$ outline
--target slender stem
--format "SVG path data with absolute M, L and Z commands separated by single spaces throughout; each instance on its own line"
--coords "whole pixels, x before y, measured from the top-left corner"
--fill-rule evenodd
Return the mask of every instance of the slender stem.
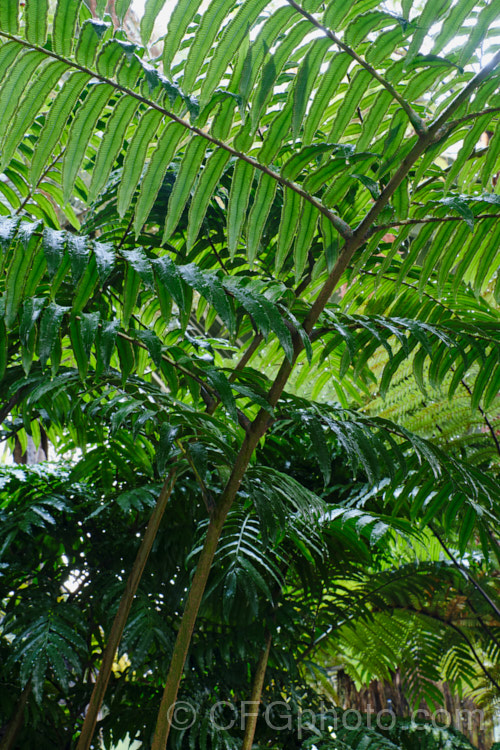
M 458 119 L 451 122 L 450 125 L 454 128 L 460 125 L 469 121 L 480 117 L 484 115 L 500 113 L 500 107 L 493 107 L 477 112 L 473 112 L 466 115 Z
M 169 671 L 158 715 L 156 728 L 151 750 L 164 750 L 170 731 L 172 715 L 195 623 L 206 585 L 215 553 L 225 520 L 234 500 L 251 457 L 257 445 L 260 435 L 255 431 L 254 422 L 252 431 L 246 435 L 226 487 L 210 520 L 204 543 L 190 588 L 181 622 L 174 647 Z
M 376 225 L 370 230 L 370 234 L 374 234 L 382 230 L 408 225 L 416 225 L 432 223 L 440 223 L 447 222 L 464 221 L 463 216 L 448 216 L 444 217 L 431 217 L 400 220 L 380 225 Z M 481 214 L 474 217 L 474 221 L 485 219 L 496 219 L 500 218 L 500 214 Z
M 250 700 L 249 702 L 251 711 L 246 717 L 245 732 L 241 750 L 251 750 L 253 745 L 258 716 L 258 711 L 261 699 L 264 682 L 270 651 L 272 639 L 271 633 L 268 632 L 266 636 L 265 645 L 261 653 L 257 664 L 252 687 Z
M 121 639 L 133 601 L 167 504 L 174 486 L 177 471 L 175 467 L 169 473 L 164 483 L 156 505 L 152 513 L 123 593 L 103 654 L 101 665 L 86 713 L 76 750 L 89 750 L 98 716 L 110 677 L 117 649 Z

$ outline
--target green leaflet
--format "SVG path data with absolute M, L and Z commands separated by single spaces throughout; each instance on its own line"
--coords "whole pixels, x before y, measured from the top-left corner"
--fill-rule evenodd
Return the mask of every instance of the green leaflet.
M 138 80 L 143 74 L 144 70 L 140 61 L 137 56 L 128 57 L 125 55 L 116 73 L 116 79 L 120 85 L 126 87 L 124 88 L 132 89 L 136 87 Z
M 232 277 L 226 277 L 223 282 L 226 289 L 247 312 L 251 316 L 253 323 L 266 339 L 271 330 L 275 333 L 289 361 L 293 360 L 293 346 L 291 334 L 284 321 L 277 305 L 269 300 L 265 295 L 251 288 L 251 282 L 246 286 L 243 280 Z
M 314 236 L 319 214 L 318 210 L 308 201 L 301 199 L 299 226 L 294 246 L 294 260 L 295 282 L 297 284 L 301 277 L 306 264 L 307 259 L 312 240 Z
M 487 114 L 477 118 L 464 139 L 463 144 L 450 169 L 445 182 L 445 190 L 447 190 L 453 182 L 466 162 L 489 122 L 492 116 Z
M 105 42 L 97 57 L 96 65 L 98 73 L 105 78 L 111 78 L 115 76 L 116 70 L 121 62 L 125 59 L 125 50 L 123 45 L 116 39 L 112 39 Z
M 18 4 L 17 0 L 5 0 L 0 3 L 0 28 L 8 33 L 14 34 L 18 34 Z
M 24 48 L 16 42 L 9 42 L 0 46 L 0 82 L 4 77 L 5 73 L 12 64 L 17 56 Z
M 336 31 L 345 25 L 341 23 L 352 6 L 346 3 L 330 2 L 326 7 L 323 19 L 324 25 L 335 32 Z
M 91 348 L 94 343 L 100 320 L 100 313 L 85 313 L 81 315 L 79 320 L 72 319 L 70 323 L 70 333 L 71 341 L 79 373 L 81 379 L 84 380 L 87 374 L 90 361 Z
M 42 242 L 42 247 L 46 260 L 48 273 L 52 281 L 59 268 L 63 259 L 66 242 L 66 232 L 54 230 L 45 226 L 43 233 Z
M 80 313 L 93 293 L 99 279 L 96 260 L 94 256 L 91 256 L 77 284 L 73 299 L 72 308 L 72 312 L 76 314 Z
M 483 395 L 483 404 L 486 411 L 490 409 L 498 397 L 498 393 L 500 392 L 500 364 L 497 364 L 491 375 L 491 377 Z
M 204 371 L 210 384 L 215 388 L 220 398 L 230 417 L 234 422 L 238 422 L 238 418 L 235 399 L 231 389 L 231 386 L 226 376 L 220 371 L 213 367 L 203 367 Z
M 456 35 L 457 29 L 462 29 L 463 23 L 477 3 L 476 0 L 462 0 L 452 6 L 447 16 L 444 20 L 441 29 L 434 42 L 432 53 L 438 55 L 443 49 L 453 38 Z
M 203 63 L 216 36 L 221 24 L 234 4 L 234 0 L 218 0 L 210 4 L 203 14 L 192 43 L 189 48 L 187 59 L 184 68 L 182 82 L 182 88 L 187 94 L 192 91 L 196 79 L 200 73 Z
M 151 262 L 142 249 L 141 247 L 128 251 L 121 251 L 121 253 L 128 265 L 132 267 L 142 280 L 147 288 L 152 289 L 154 285 L 153 272 Z
M 54 302 L 51 302 L 44 311 L 41 321 L 38 343 L 38 355 L 43 368 L 46 364 L 54 348 L 59 336 L 59 332 L 64 314 L 70 309 L 67 307 L 61 306 Z
M 415 24 L 415 29 L 412 40 L 409 46 L 406 58 L 408 64 L 412 61 L 417 54 L 429 30 L 430 26 L 438 21 L 446 11 L 451 4 L 451 0 L 427 0 L 424 8 L 418 19 L 418 24 Z
M 45 305 L 46 300 L 43 298 L 30 297 L 23 302 L 23 310 L 19 330 L 19 334 L 20 340 L 23 346 L 28 347 L 32 337 L 34 341 L 35 325 Z
M 331 272 L 338 257 L 339 245 L 339 239 L 336 231 L 331 222 L 327 219 L 325 215 L 321 213 L 320 218 L 320 226 L 323 243 L 323 250 L 325 254 L 325 259 L 328 272 Z
M 131 121 L 136 111 L 138 103 L 134 98 L 125 95 L 119 100 L 107 122 L 105 131 L 100 144 L 92 174 L 88 200 L 92 202 L 104 186 L 109 176 L 111 169 L 119 154 L 123 144 L 127 128 Z
M 135 210 L 134 225 L 136 236 L 138 236 L 144 224 L 148 217 L 171 161 L 176 151 L 179 142 L 185 132 L 185 127 L 172 121 L 165 129 L 158 140 L 157 145 L 146 170 L 141 186 Z
M 103 321 L 97 332 L 96 352 L 97 360 L 97 374 L 100 374 L 109 368 L 111 357 L 114 351 L 117 334 L 120 325 L 118 320 L 112 320 L 110 321 Z
M 228 246 L 231 257 L 234 257 L 237 249 L 238 242 L 241 238 L 242 228 L 245 221 L 255 170 L 253 166 L 242 160 L 238 160 L 235 166 L 231 184 L 227 216 L 227 224 Z
M 292 130 L 295 140 L 298 137 L 310 97 L 320 71 L 323 60 L 332 43 L 328 37 L 315 40 L 305 57 L 300 66 L 296 76 L 293 94 L 293 107 Z
M 338 142 L 347 126 L 350 122 L 356 110 L 359 105 L 366 90 L 373 79 L 368 71 L 364 69 L 358 69 L 354 75 L 349 85 L 347 93 L 343 99 L 338 111 L 327 140 L 331 141 Z
M 200 136 L 193 136 L 189 142 L 186 148 L 172 192 L 169 200 L 166 221 L 162 239 L 162 243 L 168 240 L 179 221 L 184 210 L 196 178 L 199 172 L 200 168 L 207 146 L 207 141 Z
M 329 484 L 331 473 L 331 458 L 325 436 L 325 432 L 319 419 L 313 416 L 304 416 L 304 422 L 309 432 L 315 456 L 317 460 L 323 476 L 325 486 Z
M 495 230 L 490 238 L 490 242 L 484 243 L 480 253 L 476 257 L 478 261 L 477 268 L 473 284 L 474 290 L 478 296 L 484 288 L 498 272 L 500 253 L 500 224 L 497 219 Z
M 52 33 L 52 40 L 54 51 L 62 56 L 67 57 L 71 54 L 75 35 L 75 29 L 79 11 L 82 0 L 58 0 L 54 18 Z
M 165 4 L 165 0 L 146 0 L 143 16 L 142 15 L 140 26 L 141 39 L 144 45 L 147 45 L 150 39 L 156 19 Z
M 248 263 L 252 264 L 257 254 L 260 244 L 261 238 L 271 207 L 276 192 L 277 182 L 267 174 L 263 173 L 260 176 L 255 195 L 253 204 L 248 218 L 247 229 L 247 253 Z
M 278 275 L 288 255 L 288 252 L 295 238 L 295 234 L 301 210 L 301 196 L 295 191 L 285 187 L 284 190 L 284 198 L 279 229 L 278 240 L 278 245 L 275 260 L 275 271 Z
M 35 185 L 38 181 L 46 164 L 47 154 L 52 154 L 55 147 L 61 137 L 62 132 L 83 88 L 90 78 L 87 73 L 75 72 L 70 74 L 53 101 L 46 116 L 44 124 L 36 142 L 31 167 L 31 184 Z
M 373 33 L 378 32 L 376 37 L 380 38 L 380 29 L 389 26 L 393 26 L 398 23 L 396 19 L 393 15 L 380 10 L 375 10 L 360 14 L 351 21 L 346 28 L 345 33 L 345 43 L 352 48 L 357 49 L 363 40 L 367 37 L 370 32 Z
M 48 61 L 38 67 L 37 76 L 28 89 L 14 114 L 8 128 L 5 121 L 6 131 L 0 147 L 1 148 L 0 171 L 10 162 L 17 147 L 30 127 L 47 97 L 67 68 L 65 63 L 54 61 Z
M 63 175 L 62 184 L 64 201 L 68 200 L 72 192 L 77 174 L 84 157 L 88 142 L 91 137 L 97 121 L 113 92 L 113 87 L 108 84 L 96 84 L 91 90 L 81 107 L 79 108 L 70 128 L 66 149 L 64 154 L 62 171 Z
M 168 29 L 164 40 L 163 57 L 163 64 L 164 70 L 167 75 L 171 73 L 171 65 L 174 58 L 179 49 L 183 37 L 189 25 L 199 10 L 199 6 L 191 0 L 178 0 L 174 8 L 168 24 Z
M 75 54 L 76 60 L 79 64 L 88 68 L 92 67 L 97 50 L 101 39 L 109 27 L 108 23 L 92 19 L 87 19 L 83 24 L 78 37 L 78 42 Z
M 201 87 L 200 97 L 201 103 L 206 103 L 219 83 L 222 76 L 247 35 L 249 30 L 256 20 L 261 12 L 268 4 L 268 0 L 254 0 L 241 4 L 236 14 L 225 27 L 212 55 Z
M 162 117 L 158 110 L 148 109 L 142 116 L 138 126 L 128 146 L 124 160 L 122 178 L 118 189 L 117 200 L 117 210 L 120 217 L 124 216 L 130 205 L 134 193 L 142 173 L 148 147 L 154 136 Z
M 281 175 L 288 180 L 295 180 L 305 168 L 309 164 L 314 161 L 317 163 L 325 152 L 330 152 L 335 148 L 335 144 L 322 143 L 315 145 L 306 147 L 295 153 L 292 156 L 281 169 Z
M 129 8 L 131 0 L 116 0 L 115 9 L 116 14 L 119 20 L 122 22 Z
M 498 8 L 495 2 L 487 2 L 475 20 L 472 30 L 467 41 L 462 47 L 458 61 L 458 65 L 462 66 L 466 64 L 473 53 L 480 45 L 482 41 L 486 36 L 489 29 L 498 19 Z
M 210 304 L 214 307 L 223 322 L 227 327 L 230 333 L 234 332 L 235 323 L 233 310 L 219 278 L 212 272 L 202 271 L 193 263 L 186 265 L 178 266 L 177 270 L 185 282 L 205 297 Z
M 26 0 L 25 5 L 25 19 L 26 27 L 25 29 L 26 39 L 33 44 L 41 46 L 46 42 L 47 30 L 48 0 Z
M 360 152 L 369 147 L 370 143 L 377 132 L 380 128 L 385 115 L 392 101 L 391 95 L 384 89 L 378 93 L 374 102 L 364 118 L 361 135 L 357 142 L 356 147 Z
M 276 10 L 264 23 L 256 39 L 250 45 L 244 62 L 239 85 L 239 92 L 246 101 L 249 98 L 254 88 L 255 83 L 261 69 L 262 64 L 269 50 L 275 42 L 278 35 L 285 26 L 295 19 L 295 10 L 287 5 Z
M 113 269 L 115 260 L 113 245 L 110 243 L 102 243 L 94 240 L 91 244 L 94 255 L 96 261 L 98 274 L 101 285 L 105 282 L 107 278 Z
M 305 118 L 304 125 L 303 144 L 310 144 L 313 140 L 320 123 L 321 118 L 335 93 L 340 83 L 345 76 L 350 63 L 351 59 L 347 53 L 339 53 L 333 57 L 326 72 L 322 75 L 308 113 Z
M 259 152 L 258 157 L 260 162 L 267 165 L 272 162 L 280 148 L 284 143 L 290 129 L 292 118 L 292 104 L 290 101 L 279 113 L 274 119 L 266 132 L 266 138 L 262 147 Z
M 482 184 L 486 188 L 497 172 L 496 165 L 500 158 L 500 128 L 497 128 L 490 139 L 487 152 L 484 161 L 483 169 L 481 174 Z
M 136 365 L 135 351 L 132 343 L 119 335 L 116 339 L 116 346 L 118 353 L 122 378 L 122 382 L 125 383 L 128 377 L 134 369 Z
M 390 59 L 395 50 L 403 46 L 405 39 L 405 34 L 399 25 L 394 28 L 378 35 L 376 40 L 367 51 L 365 56 L 367 61 L 373 66 L 377 67 L 387 59 Z
M 486 409 L 487 407 L 484 397 L 489 382 L 495 374 L 495 368 L 497 368 L 500 352 L 499 348 L 495 347 L 491 351 L 483 363 L 474 383 L 474 387 L 471 399 L 471 409 L 477 409 L 482 399 Z
M 255 95 L 252 101 L 251 110 L 251 122 L 254 129 L 258 126 L 262 112 L 272 94 L 276 81 L 282 70 L 299 43 L 310 30 L 310 25 L 308 21 L 302 20 L 289 30 L 272 55 L 267 50 L 266 61 L 263 67 L 259 85 L 255 87 Z
M 38 223 L 21 225 L 18 232 L 18 242 L 15 246 L 11 262 L 7 270 L 6 281 L 5 322 L 8 330 L 14 325 L 20 303 L 22 299 L 33 261 L 39 241 L 37 234 L 40 224 Z
M 188 251 L 192 247 L 197 237 L 209 203 L 213 196 L 217 184 L 229 159 L 229 153 L 223 149 L 216 149 L 208 159 L 201 173 L 194 192 L 189 210 L 188 221 L 187 245 Z
M 184 292 L 182 281 L 177 267 L 168 255 L 166 255 L 153 261 L 153 264 L 156 286 L 160 295 L 160 288 L 165 288 L 173 299 L 181 312 L 184 310 L 186 302 Z
M 2 102 L 2 122 L 7 126 L 11 119 L 16 109 L 24 91 L 30 81 L 31 77 L 36 69 L 45 58 L 42 53 L 34 51 L 22 52 L 10 66 L 3 79 L 0 86 L 0 98 Z
M 146 346 L 149 354 L 154 364 L 158 367 L 160 367 L 162 359 L 162 345 L 160 340 L 154 332 L 150 330 L 138 330 L 135 334 L 137 339 L 143 342 Z
M 124 328 L 128 328 L 130 323 L 130 318 L 135 308 L 141 284 L 141 277 L 128 265 L 125 272 L 125 279 L 123 289 L 123 299 L 122 322 Z
M 472 505 L 468 505 L 465 509 L 461 523 L 459 535 L 459 550 L 462 555 L 465 551 L 477 519 L 476 511 Z

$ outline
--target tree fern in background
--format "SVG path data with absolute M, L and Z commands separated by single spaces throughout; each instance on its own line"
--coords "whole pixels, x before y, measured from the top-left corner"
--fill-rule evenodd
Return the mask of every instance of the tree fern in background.
M 259 597 L 269 598 L 295 548 L 312 564 L 326 554 L 312 531 L 336 515 L 314 504 L 321 491 L 304 476 L 292 482 L 292 462 L 277 470 L 265 448 L 287 433 L 300 436 L 318 467 L 327 496 L 332 475 L 331 452 L 339 448 L 350 473 L 368 486 L 348 500 L 336 496 L 339 513 L 372 531 L 374 544 L 387 526 L 394 536 L 432 529 L 457 565 L 478 542 L 485 566 L 497 555 L 498 485 L 490 467 L 496 462 L 499 377 L 498 174 L 500 158 L 497 31 L 498 9 L 491 2 L 399 3 L 390 11 L 377 2 L 273 4 L 266 1 L 175 3 L 164 34 L 154 24 L 165 3 L 148 0 L 140 26 L 141 46 L 122 29 L 129 3 L 86 3 L 57 0 L 53 15 L 45 2 L 5 0 L 0 7 L 0 93 L 3 128 L 0 140 L 1 281 L 0 368 L 4 398 L 0 410 L 7 438 L 39 440 L 42 429 L 58 453 L 84 451 L 75 474 L 106 489 L 134 487 L 136 474 L 150 478 L 156 493 L 121 497 L 127 513 L 154 505 L 148 527 L 134 530 L 142 539 L 135 562 L 119 570 L 118 583 L 131 573 L 113 625 L 100 645 L 103 660 L 82 725 L 87 696 L 72 717 L 79 750 L 89 747 L 128 614 L 167 507 L 182 477 L 190 477 L 183 518 L 198 529 L 199 541 L 176 550 L 180 587 L 175 610 L 185 612 L 166 637 L 172 655 L 151 747 L 165 748 L 174 706 L 204 594 L 221 586 L 228 618 L 240 596 L 256 619 Z M 65 651 L 69 624 L 45 617 L 33 622 L 18 680 L 40 697 L 47 665 L 63 686 L 69 663 L 56 659 Z M 485 428 L 475 441 L 476 417 L 429 426 L 403 410 L 387 411 L 402 378 L 413 379 L 425 398 L 437 393 L 479 412 Z M 452 642 L 447 675 L 453 676 L 476 649 L 467 636 Z M 426 617 L 421 600 L 402 621 L 416 623 Z M 250 547 L 246 534 L 262 554 L 255 564 L 239 554 Z M 491 614 L 492 596 L 472 586 Z M 383 608 L 371 614 L 380 628 L 386 614 Z M 194 562 L 190 582 L 179 573 Z M 249 515 L 249 501 L 259 510 L 259 521 Z M 266 533 L 275 547 L 264 556 Z M 79 643 L 71 668 L 80 669 Z M 51 514 L 42 501 L 34 515 Z M 286 555 L 278 545 L 289 535 Z M 383 407 L 372 396 L 390 397 Z

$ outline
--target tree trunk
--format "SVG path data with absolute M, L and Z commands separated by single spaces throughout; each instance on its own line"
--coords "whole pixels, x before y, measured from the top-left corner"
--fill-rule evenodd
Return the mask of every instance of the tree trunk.
M 103 656 L 99 672 L 86 713 L 77 747 L 77 750 L 89 750 L 99 713 L 110 677 L 117 649 L 123 633 L 133 601 L 160 524 L 169 498 L 173 489 L 176 477 L 175 470 L 172 470 L 165 481 L 156 505 L 151 516 L 131 571 L 117 611 Z
M 270 651 L 272 638 L 269 632 L 266 637 L 265 645 L 262 651 L 255 671 L 250 700 L 251 713 L 247 715 L 248 719 L 245 726 L 245 733 L 241 750 L 251 750 L 253 743 L 258 717 L 258 713 Z
M 23 725 L 26 704 L 32 689 L 31 682 L 28 682 L 23 691 L 16 706 L 15 712 L 6 728 L 5 733 L 0 742 L 0 750 L 15 750 L 17 739 Z

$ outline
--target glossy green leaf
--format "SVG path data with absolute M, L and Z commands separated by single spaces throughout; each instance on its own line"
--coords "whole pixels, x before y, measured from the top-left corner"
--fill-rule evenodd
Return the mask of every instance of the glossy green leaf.
M 45 309 L 41 319 L 38 346 L 38 355 L 43 368 L 51 354 L 58 339 L 60 329 L 64 315 L 70 308 L 62 306 L 52 301 Z

